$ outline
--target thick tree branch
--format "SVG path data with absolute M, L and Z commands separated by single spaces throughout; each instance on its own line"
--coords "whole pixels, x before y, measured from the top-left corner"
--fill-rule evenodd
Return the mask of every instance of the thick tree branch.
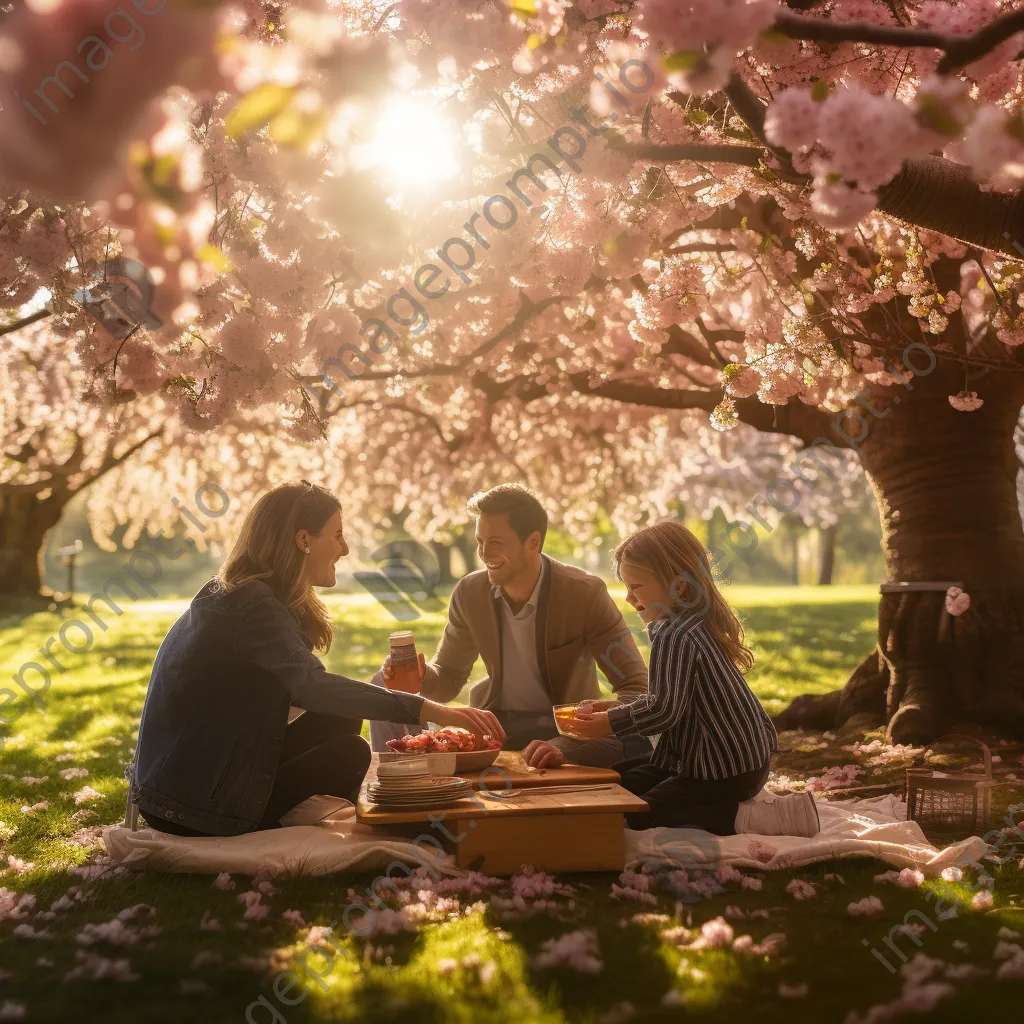
M 1013 242 L 1024 243 L 1024 193 L 983 192 L 971 179 L 967 167 L 942 158 L 931 156 L 905 162 L 900 171 L 890 182 L 879 189 L 877 209 L 906 223 L 941 233 L 970 245 L 1019 257 L 1021 253 L 1013 247 Z M 733 75 L 725 91 L 740 116 L 752 131 L 763 141 L 765 105 L 739 77 Z
M 602 381 L 594 383 L 591 374 L 574 372 L 567 377 L 576 394 L 586 397 L 596 397 L 631 405 L 669 410 L 695 409 L 710 412 L 720 403 L 724 396 L 722 388 L 699 390 L 665 388 L 623 381 Z M 826 439 L 841 448 L 849 446 L 831 428 L 835 416 L 793 398 L 784 406 L 768 406 L 755 398 L 736 400 L 735 405 L 740 421 L 764 432 L 792 435 L 810 446 L 815 440 Z M 474 386 L 485 392 L 491 400 L 513 399 L 525 404 L 548 397 L 548 388 L 531 377 L 523 376 L 497 381 L 480 374 L 473 378 Z
M 779 15 L 771 30 L 793 39 L 830 43 L 853 42 L 909 48 L 914 47 L 936 48 L 945 52 L 937 67 L 938 74 L 945 74 L 976 61 L 1018 32 L 1024 31 L 1024 9 L 1004 14 L 970 36 L 955 35 L 925 28 L 877 25 L 865 22 L 849 22 L 795 14 Z
M 698 242 L 674 247 L 663 250 L 665 255 L 685 254 L 708 253 L 725 253 L 737 251 L 737 247 L 732 244 Z
M 707 347 L 692 333 L 677 325 L 671 325 L 668 330 L 668 340 L 663 344 L 660 354 L 664 356 L 675 354 L 685 356 L 705 367 L 719 369 L 721 364 L 713 358 Z
M 757 167 L 764 157 L 764 148 L 755 146 L 723 144 L 719 145 L 689 144 L 616 144 L 612 138 L 609 142 L 609 147 L 635 158 L 662 161 L 692 160 L 713 163 L 717 162 Z
M 879 189 L 878 209 L 902 221 L 944 234 L 970 245 L 1007 254 L 1016 259 L 1021 255 L 1013 246 L 1013 241 L 1024 242 L 1024 193 L 983 192 L 971 179 L 967 167 L 939 157 L 926 157 L 906 162 L 894 179 Z

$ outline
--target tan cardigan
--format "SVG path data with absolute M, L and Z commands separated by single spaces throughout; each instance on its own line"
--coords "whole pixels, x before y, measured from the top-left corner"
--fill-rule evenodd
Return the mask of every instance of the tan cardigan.
M 595 664 L 601 668 L 620 700 L 628 701 L 647 691 L 647 670 L 634 641 L 602 578 L 543 556 L 548 565 L 538 602 L 537 617 L 538 662 L 553 705 L 600 697 Z M 489 675 L 470 690 L 470 706 L 493 710 L 499 707 L 502 681 L 502 650 L 499 588 L 490 586 L 485 570 L 477 570 L 460 579 L 451 596 L 447 624 L 436 654 L 427 662 L 422 695 L 438 702 L 449 702 L 457 696 L 468 679 L 479 654 Z

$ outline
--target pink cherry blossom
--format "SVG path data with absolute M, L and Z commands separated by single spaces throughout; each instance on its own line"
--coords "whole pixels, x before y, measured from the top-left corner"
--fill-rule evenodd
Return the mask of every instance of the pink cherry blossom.
M 90 802 L 98 799 L 102 799 L 103 795 L 89 786 L 85 786 L 73 794 L 76 805 L 80 805 L 86 802 Z
M 958 411 L 967 412 L 971 412 L 976 410 L 984 404 L 984 400 L 979 398 L 976 392 L 963 390 L 954 396 L 948 396 L 949 404 Z
M 757 840 L 751 840 L 748 844 L 748 851 L 750 856 L 754 859 L 762 863 L 767 863 L 773 859 L 777 853 L 777 847 L 770 843 L 759 839 Z
M 945 596 L 945 608 L 948 613 L 953 616 L 959 616 L 969 609 L 971 601 L 970 596 L 960 588 L 956 587 L 949 587 Z
M 542 944 L 540 952 L 532 959 L 533 966 L 538 969 L 557 967 L 570 967 L 582 973 L 596 974 L 603 970 L 604 965 L 600 955 L 596 931 L 592 927 L 566 933 L 556 938 L 547 940 Z
M 719 916 L 701 924 L 701 935 L 690 948 L 718 948 L 728 946 L 733 942 L 734 934 L 734 929 L 723 917 Z
M 770 142 L 790 151 L 812 146 L 818 138 L 818 118 L 824 105 L 814 100 L 809 89 L 789 88 L 778 94 L 768 107 L 765 117 L 765 132 Z
M 229 891 L 235 889 L 235 883 L 231 878 L 230 874 L 225 872 L 217 875 L 213 883 L 214 887 L 223 891 Z
M 987 889 L 982 889 L 975 893 L 972 898 L 971 903 L 972 909 L 979 910 L 987 910 L 992 908 L 994 904 L 994 900 L 992 892 Z
M 817 890 L 814 884 L 801 879 L 793 879 L 787 884 L 786 891 L 797 900 L 802 900 L 815 897 L 817 894 Z
M 796 985 L 789 985 L 785 983 L 780 983 L 778 987 L 778 994 L 780 998 L 789 999 L 803 998 L 808 994 L 809 988 L 807 982 L 803 982 Z
M 78 950 L 75 954 L 76 966 L 64 974 L 63 981 L 89 980 L 91 981 L 108 980 L 127 982 L 138 980 L 139 976 L 133 972 L 127 959 L 114 960 L 94 953 Z
M 858 901 L 850 903 L 847 908 L 848 913 L 852 916 L 859 917 L 868 917 L 875 916 L 884 912 L 884 907 L 880 899 L 875 896 L 867 896 Z

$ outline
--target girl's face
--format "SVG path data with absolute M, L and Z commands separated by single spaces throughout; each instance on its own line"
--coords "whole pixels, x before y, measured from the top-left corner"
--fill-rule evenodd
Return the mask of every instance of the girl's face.
M 317 535 L 311 534 L 306 531 L 300 531 L 297 540 L 304 556 L 303 575 L 311 586 L 322 587 L 333 587 L 336 582 L 336 574 L 335 563 L 350 552 L 343 535 L 342 513 L 339 507 Z M 305 554 L 305 549 L 308 545 L 309 554 Z
M 626 600 L 637 612 L 642 620 L 646 623 L 671 616 L 674 604 L 672 596 L 656 574 L 645 568 L 623 560 L 620 566 L 620 573 L 627 590 Z

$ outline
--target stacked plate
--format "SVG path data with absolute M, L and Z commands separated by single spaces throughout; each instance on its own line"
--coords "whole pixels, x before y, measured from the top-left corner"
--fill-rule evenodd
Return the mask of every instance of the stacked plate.
M 367 796 L 374 804 L 398 808 L 413 808 L 443 806 L 466 795 L 473 790 L 471 780 L 448 776 L 435 776 L 431 774 L 429 762 L 425 756 L 417 757 L 407 757 L 402 760 L 378 764 L 377 779 L 367 785 Z

